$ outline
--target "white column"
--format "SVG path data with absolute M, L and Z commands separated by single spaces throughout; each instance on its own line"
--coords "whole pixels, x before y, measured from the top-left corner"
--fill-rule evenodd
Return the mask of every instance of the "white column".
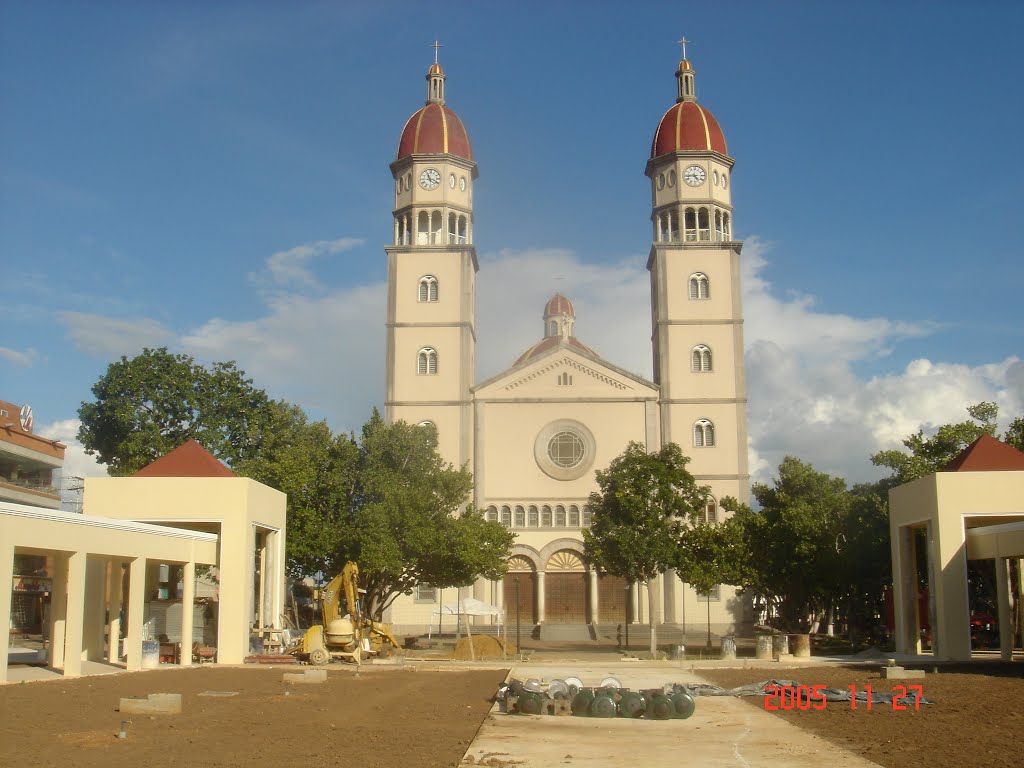
M 635 623 L 643 624 L 648 623 L 649 619 L 647 615 L 649 611 L 648 592 L 648 584 L 637 582 L 635 585 L 637 600 L 635 604 Z
M 598 575 L 596 570 L 592 569 L 588 572 L 588 587 L 590 599 L 591 611 L 590 622 L 596 626 L 599 622 L 598 580 Z
M 10 640 L 9 626 L 12 604 L 14 545 L 9 542 L 1 542 L 0 547 L 0 661 L 0 683 L 7 681 L 8 659 Z
M 123 571 L 122 564 L 119 560 L 115 560 L 110 563 L 110 569 L 108 580 L 110 598 L 109 607 L 109 618 L 107 628 L 109 642 L 108 646 L 107 659 L 109 663 L 115 663 L 119 661 L 118 651 L 121 627 L 120 614 L 122 605 Z
M 536 598 L 537 617 L 538 623 L 543 623 L 545 619 L 545 573 L 539 570 L 536 575 L 536 587 L 537 591 Z
M 53 559 L 53 571 L 49 628 L 50 647 L 48 657 L 48 663 L 51 668 L 64 668 L 65 637 L 67 606 L 67 583 L 68 555 L 64 552 L 55 552 Z
M 66 676 L 81 676 L 83 645 L 83 636 L 85 624 L 87 552 L 80 551 L 69 554 L 68 563 L 67 590 L 67 604 L 65 628 L 65 647 L 63 673 Z
M 659 575 L 652 578 L 648 584 L 648 589 L 652 591 L 653 612 L 650 621 L 652 627 L 663 622 L 663 603 L 661 599 L 663 578 L 663 575 Z
M 195 581 L 195 562 L 191 561 L 184 564 L 182 577 L 183 583 L 181 628 L 179 665 L 184 666 L 190 666 L 192 658 L 192 643 L 194 615 Z
M 128 671 L 139 671 L 142 667 L 142 640 L 146 583 L 146 558 L 139 557 L 132 560 L 129 568 L 128 611 L 128 628 L 125 639 L 126 661 L 126 667 Z
M 502 579 L 491 581 L 491 589 L 493 597 L 492 602 L 500 611 L 504 612 L 505 608 L 504 599 L 504 583 Z M 500 617 L 498 623 L 507 624 L 508 616 Z
M 997 591 L 997 598 L 999 634 L 1001 657 L 1003 661 L 1011 661 L 1012 657 L 1014 633 L 1013 618 L 1010 602 L 1010 589 L 1008 563 L 1006 558 L 995 557 L 995 575 Z

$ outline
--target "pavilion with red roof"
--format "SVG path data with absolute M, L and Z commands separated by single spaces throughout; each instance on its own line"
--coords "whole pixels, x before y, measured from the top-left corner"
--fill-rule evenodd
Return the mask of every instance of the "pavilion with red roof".
M 1011 660 L 1013 649 L 1013 619 L 1010 607 L 1009 560 L 1024 557 L 1024 453 L 989 435 L 983 435 L 941 470 L 890 490 L 890 528 L 893 570 L 897 653 L 922 654 L 921 619 L 918 610 L 918 578 L 927 577 L 930 621 L 933 629 L 932 654 L 937 658 L 968 660 L 972 654 L 967 574 L 967 560 L 993 560 L 996 579 L 1001 658 Z M 922 544 L 927 548 L 927 573 L 919 574 L 916 548 Z

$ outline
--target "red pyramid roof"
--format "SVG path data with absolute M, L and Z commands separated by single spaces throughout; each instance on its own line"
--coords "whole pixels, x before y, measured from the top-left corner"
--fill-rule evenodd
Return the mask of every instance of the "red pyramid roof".
M 133 477 L 233 477 L 237 476 L 195 440 L 191 439 L 175 449 L 136 472 Z
M 948 472 L 971 471 L 1024 471 L 1024 453 L 1013 447 L 985 433 L 963 451 L 940 471 Z

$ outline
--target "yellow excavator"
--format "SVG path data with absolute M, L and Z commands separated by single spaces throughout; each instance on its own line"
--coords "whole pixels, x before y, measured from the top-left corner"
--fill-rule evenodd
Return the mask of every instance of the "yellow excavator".
M 322 624 L 310 627 L 292 652 L 307 657 L 311 664 L 322 665 L 335 658 L 353 661 L 358 664 L 363 656 L 388 656 L 400 645 L 391 632 L 389 625 L 372 621 L 363 615 L 359 604 L 358 565 L 350 560 L 340 573 L 320 591 Z M 343 596 L 348 613 L 343 615 L 341 609 Z

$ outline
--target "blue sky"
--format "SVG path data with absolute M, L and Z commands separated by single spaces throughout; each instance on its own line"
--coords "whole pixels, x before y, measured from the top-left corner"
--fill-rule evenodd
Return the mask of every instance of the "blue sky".
M 391 236 L 392 185 L 389 167 L 404 120 L 423 103 L 432 40 L 440 38 L 448 101 L 468 127 L 481 174 L 475 192 L 475 240 L 480 257 L 478 381 L 505 368 L 540 335 L 542 303 L 557 289 L 577 302 L 577 335 L 611 361 L 650 377 L 647 253 L 650 245 L 649 194 L 643 170 L 654 128 L 674 99 L 679 36 L 689 37 L 699 99 L 721 122 L 733 157 L 734 232 L 745 241 L 744 289 L 752 469 L 764 480 L 787 452 L 856 481 L 878 476 L 866 457 L 911 431 L 962 418 L 965 406 L 986 398 L 999 402 L 1007 419 L 1024 411 L 1024 333 L 1018 320 L 1024 261 L 1017 230 L 1024 183 L 1018 50 L 1024 3 L 443 3 L 73 3 L 0 1 L 0 257 L 7 291 L 0 307 L 0 399 L 34 405 L 38 432 L 70 441 L 69 471 L 99 472 L 74 444 L 76 409 L 111 360 L 162 344 L 207 361 L 234 359 L 261 385 L 341 429 L 358 428 L 383 393 L 384 248 Z

